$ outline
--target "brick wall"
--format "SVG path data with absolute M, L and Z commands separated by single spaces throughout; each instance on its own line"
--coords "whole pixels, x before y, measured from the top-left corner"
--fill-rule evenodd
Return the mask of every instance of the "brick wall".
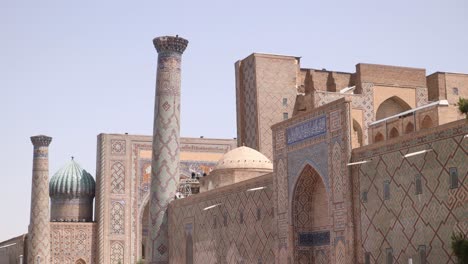
M 356 210 L 356 228 L 359 263 L 363 263 L 365 253 L 369 254 L 371 263 L 385 263 L 385 252 L 391 248 L 393 252 L 393 263 L 408 263 L 408 258 L 413 258 L 414 263 L 420 263 L 418 250 L 424 249 L 428 263 L 454 263 L 450 247 L 452 231 L 468 233 L 468 218 L 466 214 L 466 207 L 468 203 L 468 165 L 467 161 L 468 140 L 463 138 L 468 132 L 468 121 L 461 120 L 455 122 L 421 131 L 413 134 L 370 145 L 353 150 L 352 161 L 371 160 L 371 162 L 352 167 L 353 189 L 353 199 Z M 458 187 L 454 188 L 450 184 L 450 172 L 456 168 L 458 175 Z M 404 158 L 405 154 L 432 148 L 432 151 L 412 157 Z M 386 200 L 383 191 L 385 182 L 389 183 L 389 196 Z M 417 193 L 416 186 L 420 181 L 421 193 Z
M 22 235 L 2 242 L 0 242 L 0 264 L 14 264 L 19 263 L 20 255 L 23 255 L 23 263 L 26 263 L 27 259 L 26 252 L 26 243 L 27 245 L 26 235 Z
M 426 87 L 426 80 L 425 69 L 410 68 L 393 66 L 370 64 L 361 63 L 356 65 L 356 70 L 360 83 L 373 83 L 376 85 L 393 85 L 397 86 L 418 87 Z
M 169 237 L 170 259 L 171 263 L 274 263 L 274 244 L 275 230 L 273 226 L 273 198 L 272 173 L 229 186 L 223 187 L 178 200 L 173 201 L 170 205 L 168 218 L 170 238 Z M 253 191 L 248 190 L 257 187 L 266 187 L 265 189 Z M 211 205 L 218 205 L 210 209 L 203 210 Z M 188 256 L 192 261 L 186 260 Z

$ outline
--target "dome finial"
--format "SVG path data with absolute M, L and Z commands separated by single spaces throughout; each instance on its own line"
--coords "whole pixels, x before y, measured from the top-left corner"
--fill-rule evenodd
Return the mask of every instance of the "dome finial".
M 74 161 L 74 156 L 71 156 L 71 160 Z

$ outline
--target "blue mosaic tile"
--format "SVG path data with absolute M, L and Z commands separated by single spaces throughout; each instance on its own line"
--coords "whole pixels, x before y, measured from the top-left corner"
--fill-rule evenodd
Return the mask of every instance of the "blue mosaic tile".
M 330 243 L 330 232 L 328 231 L 320 231 L 318 232 L 303 232 L 299 233 L 299 246 L 318 246 L 329 245 Z
M 290 145 L 301 141 L 307 139 L 313 138 L 324 134 L 327 132 L 326 123 L 326 114 L 318 117 L 296 125 L 287 129 L 286 131 L 287 137 L 287 144 Z

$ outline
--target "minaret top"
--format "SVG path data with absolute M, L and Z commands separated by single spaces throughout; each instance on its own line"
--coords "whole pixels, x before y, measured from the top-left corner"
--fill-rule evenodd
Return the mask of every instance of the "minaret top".
M 31 139 L 32 144 L 36 147 L 47 146 L 51 143 L 52 139 L 53 138 L 43 135 L 40 135 L 36 136 L 32 136 Z
M 188 44 L 188 40 L 181 38 L 177 35 L 175 37 L 173 36 L 167 36 L 157 37 L 153 39 L 153 43 L 158 53 L 163 52 L 175 52 L 181 54 L 184 52 Z

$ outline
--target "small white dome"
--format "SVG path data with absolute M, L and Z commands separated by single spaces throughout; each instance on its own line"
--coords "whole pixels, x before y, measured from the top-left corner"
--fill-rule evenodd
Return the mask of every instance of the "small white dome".
M 261 153 L 253 149 L 248 147 L 243 146 L 234 149 L 226 153 L 218 162 L 214 170 L 229 169 L 250 169 L 273 170 L 273 165 L 271 161 L 265 156 Z

